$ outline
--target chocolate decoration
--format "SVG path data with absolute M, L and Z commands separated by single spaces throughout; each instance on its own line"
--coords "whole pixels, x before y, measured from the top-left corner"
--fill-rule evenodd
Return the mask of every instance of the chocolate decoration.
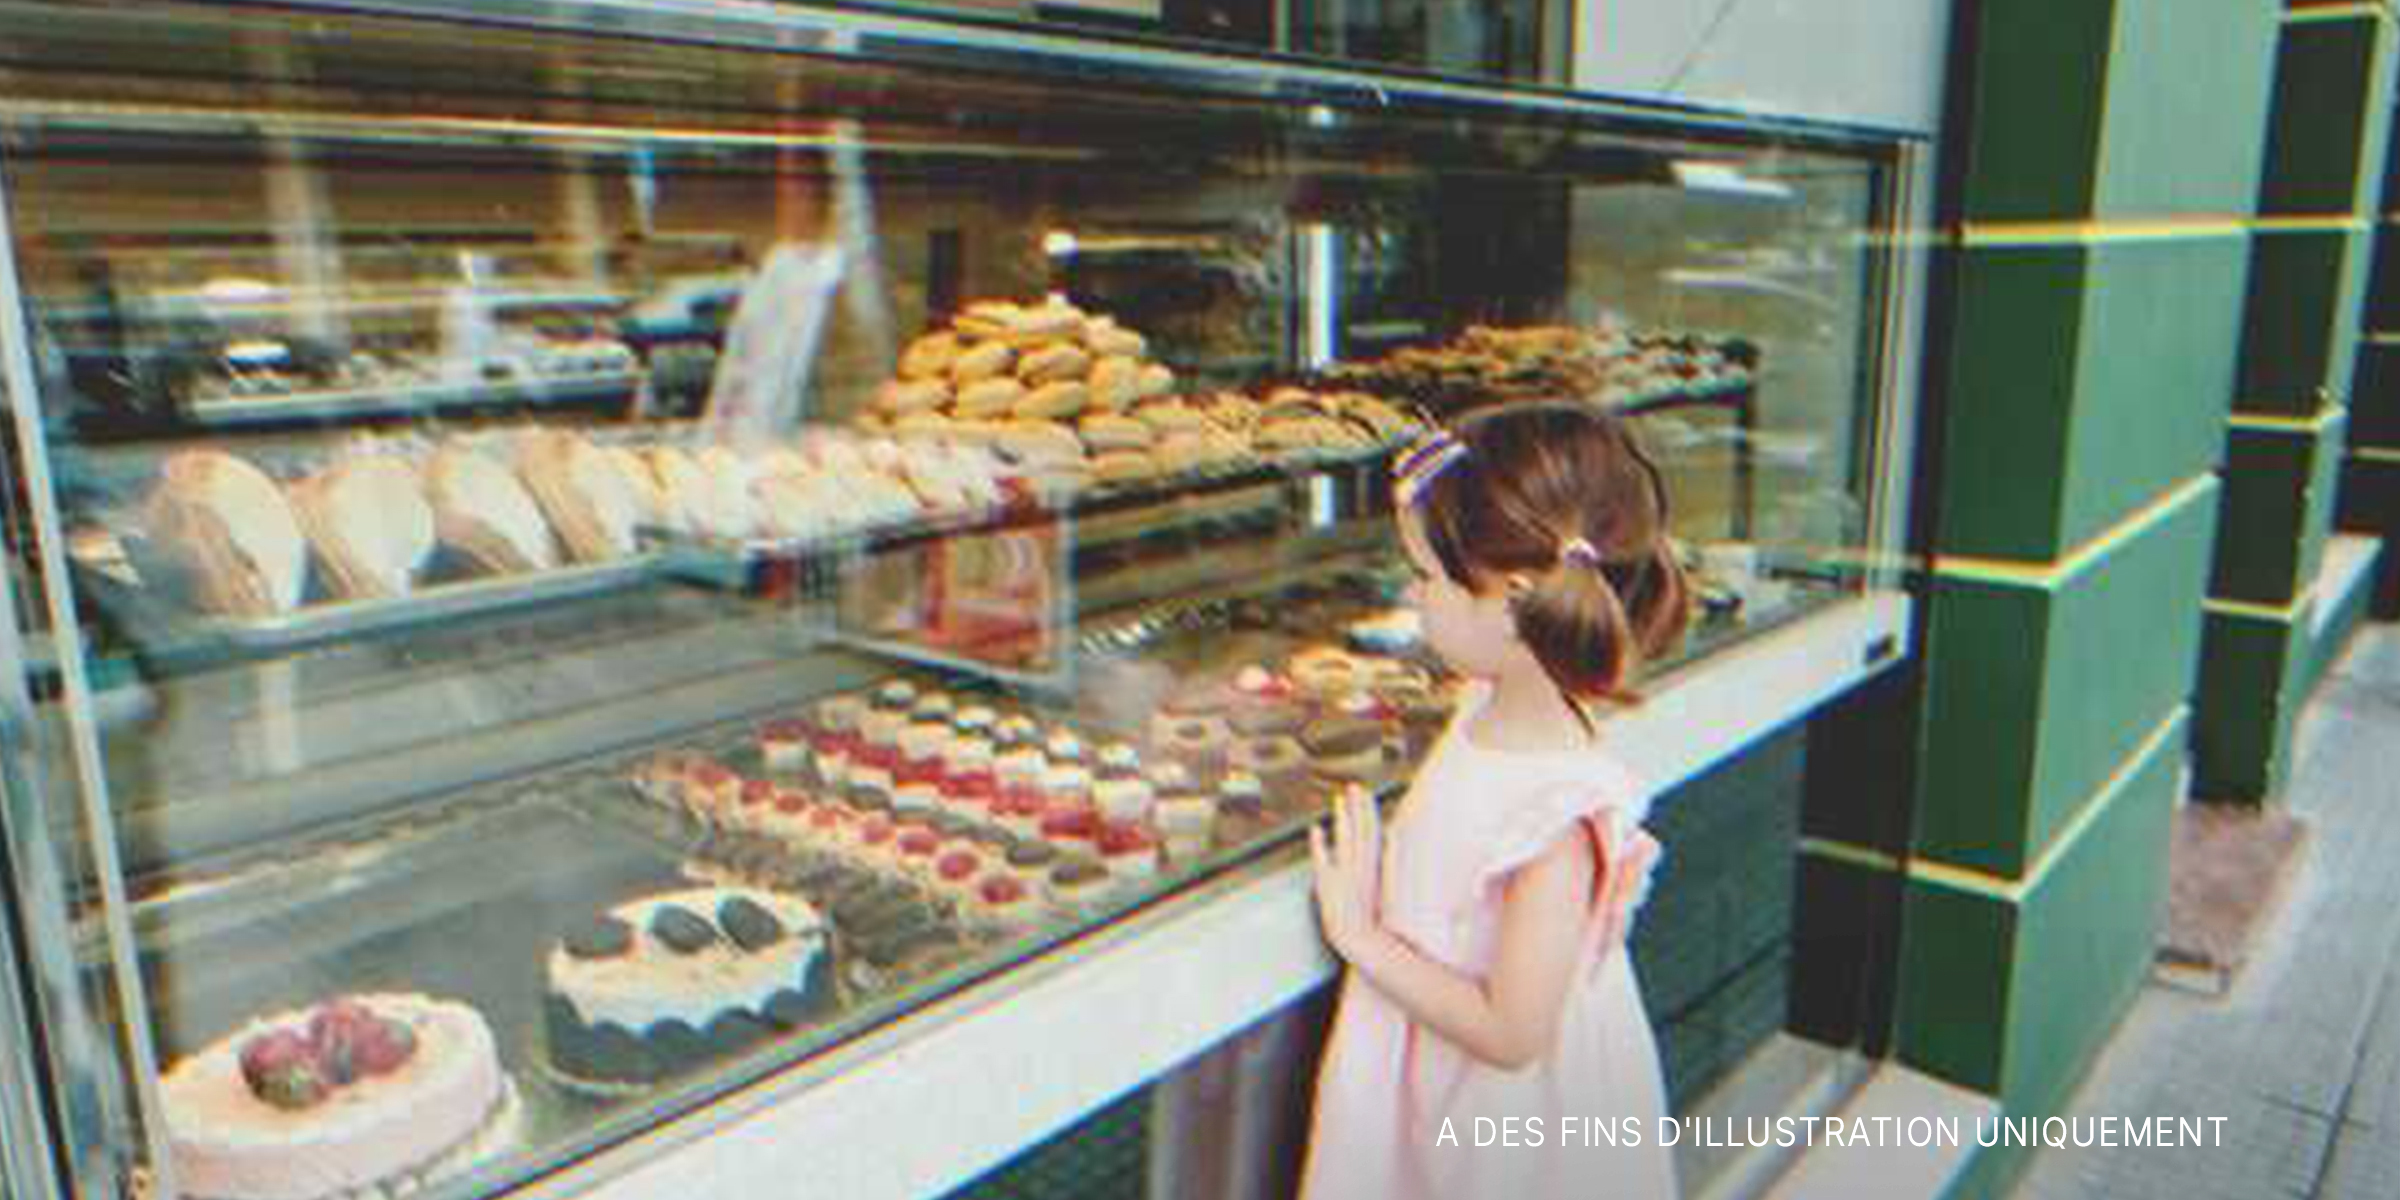
M 771 1038 L 776 1030 L 764 1019 L 747 1012 L 737 1010 L 723 1013 L 710 1020 L 702 1035 L 712 1056 L 740 1054 Z
M 1006 861 L 1010 867 L 1021 869 L 1045 869 L 1056 863 L 1060 856 L 1060 850 L 1046 842 L 1027 842 L 1016 845 L 1007 852 Z
M 669 1018 L 650 1027 L 643 1036 L 660 1070 L 669 1074 L 683 1071 L 712 1057 L 710 1044 L 700 1031 L 681 1019 Z
M 623 921 L 602 914 L 583 922 L 568 932 L 563 940 L 564 948 L 570 957 L 581 960 L 614 959 L 630 952 L 634 942 L 633 931 Z
M 788 1030 L 799 1028 L 816 1017 L 816 1007 L 807 995 L 796 989 L 782 989 L 773 994 L 764 1007 L 765 1019 L 777 1029 Z
M 600 1079 L 642 1083 L 658 1081 L 671 1073 L 671 1066 L 647 1040 L 613 1023 L 604 1023 L 592 1028 L 589 1044 L 593 1068 L 588 1077 Z
M 649 923 L 650 932 L 658 941 L 677 954 L 688 955 L 699 953 L 717 941 L 717 929 L 703 918 L 677 905 L 663 905 L 653 911 Z
M 723 901 L 718 908 L 717 919 L 726 936 L 741 950 L 754 953 L 774 945 L 784 938 L 786 930 L 775 914 L 747 897 L 735 896 Z

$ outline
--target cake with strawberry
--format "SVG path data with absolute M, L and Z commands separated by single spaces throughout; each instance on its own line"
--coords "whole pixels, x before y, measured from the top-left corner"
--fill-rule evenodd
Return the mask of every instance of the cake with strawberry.
M 399 1194 L 464 1169 L 514 1144 L 519 1114 L 514 1088 L 502 1071 L 493 1035 L 480 1013 L 461 1004 L 413 994 L 361 994 L 260 1018 L 173 1065 L 159 1083 L 179 1193 L 206 1200 L 319 1200 Z

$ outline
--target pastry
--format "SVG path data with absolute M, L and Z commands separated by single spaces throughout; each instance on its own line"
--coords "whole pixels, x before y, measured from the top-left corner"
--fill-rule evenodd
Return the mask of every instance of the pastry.
M 1230 771 L 1220 780 L 1217 793 L 1217 804 L 1220 812 L 1244 816 L 1257 816 L 1263 811 L 1265 794 L 1263 782 L 1257 774 L 1246 770 Z
M 1140 333 L 1121 327 L 1111 318 L 1101 317 L 1087 321 L 1084 331 L 1083 342 L 1094 354 L 1131 359 L 1138 359 L 1146 355 L 1148 349 L 1146 340 Z
M 969 385 L 1010 375 L 1017 357 L 1014 348 L 1003 342 L 994 341 L 981 343 L 967 348 L 958 354 L 950 368 L 951 381 L 963 392 Z
M 1084 443 L 1095 456 L 1103 456 L 1112 451 L 1145 450 L 1153 445 L 1155 437 L 1150 426 L 1135 418 L 1105 413 L 1092 413 L 1082 418 L 1077 428 Z
M 1094 407 L 1105 410 L 1120 411 L 1131 406 L 1137 396 L 1141 381 L 1142 365 L 1135 357 L 1118 355 L 1100 358 L 1091 368 L 1088 380 Z
M 1134 396 L 1136 400 L 1143 400 L 1167 394 L 1173 390 L 1175 378 L 1171 369 L 1159 363 L 1148 363 L 1141 368 L 1135 388 Z
M 1027 351 L 1016 363 L 1016 376 L 1030 388 L 1058 382 L 1081 380 L 1092 374 L 1092 360 L 1090 355 L 1078 347 L 1064 344 L 1054 344 Z
M 1114 823 L 1137 823 L 1147 819 L 1155 800 L 1154 788 L 1145 778 L 1121 778 L 1101 781 L 1092 787 L 1093 802 L 1105 820 Z
M 936 411 L 951 401 L 952 391 L 946 383 L 937 379 L 916 379 L 885 383 L 878 391 L 875 400 L 875 409 L 888 419 L 896 420 L 911 414 Z
M 1309 753 L 1296 738 L 1283 735 L 1238 738 L 1231 744 L 1229 763 L 1238 770 L 1251 773 L 1266 779 L 1286 778 L 1306 769 L 1310 764 Z
M 1038 834 L 1043 839 L 1064 849 L 1087 848 L 1099 834 L 1100 818 L 1096 810 L 1086 806 L 1052 805 L 1040 819 Z
M 529 440 L 520 455 L 518 474 L 571 559 L 584 562 L 604 561 L 631 553 L 635 547 L 635 527 L 641 511 L 639 496 L 611 456 L 586 439 L 564 432 L 544 432 Z
M 291 506 L 322 570 L 320 577 L 331 595 L 346 599 L 390 598 L 408 594 L 436 546 L 435 518 L 416 470 L 398 457 L 377 455 L 347 460 L 321 470 L 292 489 Z
M 1218 814 L 1216 798 L 1196 792 L 1178 792 L 1160 796 L 1153 808 L 1152 819 L 1173 858 L 1186 860 L 1197 857 L 1208 849 Z
M 938 379 L 947 375 L 962 351 L 962 343 L 954 333 L 943 331 L 919 337 L 904 350 L 898 368 L 902 378 L 908 380 Z
M 1119 882 L 1138 882 L 1155 877 L 1160 867 L 1160 854 L 1157 840 L 1140 824 L 1108 822 L 1098 832 L 1095 843 L 1104 867 L 1111 878 Z
M 547 956 L 545 1019 L 552 1065 L 571 1079 L 607 1083 L 648 1083 L 746 1048 L 823 1016 L 833 1001 L 829 924 L 807 901 L 749 887 L 706 887 L 667 892 L 620 904 L 567 932 Z
M 484 572 L 502 574 L 556 567 L 559 555 L 548 526 L 532 496 L 512 473 L 490 456 L 460 447 L 447 447 L 434 453 L 422 469 L 425 497 L 432 510 L 438 540 Z
M 813 748 L 813 730 L 803 721 L 786 719 L 768 722 L 760 727 L 758 738 L 764 764 L 769 770 L 787 772 L 803 769 Z
M 1351 716 L 1334 716 L 1313 722 L 1302 732 L 1301 741 L 1317 773 L 1341 779 L 1362 779 L 1376 774 L 1384 764 L 1384 730 L 1381 721 Z
M 1032 464 L 1051 463 L 1082 463 L 1085 458 L 1084 444 L 1072 429 L 1049 421 L 1013 420 L 1001 423 L 995 443 L 999 448 L 1021 462 Z
M 1102 482 L 1130 482 L 1144 480 L 1157 476 L 1160 472 L 1158 460 L 1148 453 L 1136 450 L 1118 450 L 1096 455 L 1091 460 L 1091 469 L 1095 477 Z
M 217 451 L 183 451 L 167 459 L 144 507 L 145 528 L 152 545 L 188 577 L 197 605 L 211 613 L 262 618 L 289 612 L 299 607 L 307 580 L 308 546 L 287 497 L 278 485 L 244 460 Z
M 1221 755 L 1231 735 L 1231 729 L 1225 717 L 1212 714 L 1196 715 L 1168 711 L 1155 715 L 1151 728 L 1151 743 L 1165 753 L 1190 761 L 1206 764 Z
M 1008 416 L 1029 394 L 1025 386 L 1014 378 L 1002 376 L 962 385 L 957 395 L 955 411 L 960 418 L 982 420 Z M 1006 426 L 996 426 L 1004 431 Z
M 1303 693 L 1318 699 L 1330 699 L 1359 688 L 1365 680 L 1365 670 L 1360 659 L 1335 647 L 1318 645 L 1296 653 L 1287 664 L 1287 674 Z
M 513 1085 L 503 1073 L 493 1034 L 481 1015 L 465 1005 L 414 994 L 360 994 L 260 1018 L 171 1066 L 158 1082 L 168 1142 L 182 1194 L 214 1200 L 313 1200 L 401 1193 L 452 1175 L 515 1144 L 520 1114 Z
M 1048 382 L 1034 388 L 1011 409 L 1011 414 L 1018 419 L 1055 419 L 1071 417 L 1081 412 L 1088 405 L 1089 393 L 1085 384 L 1073 381 Z

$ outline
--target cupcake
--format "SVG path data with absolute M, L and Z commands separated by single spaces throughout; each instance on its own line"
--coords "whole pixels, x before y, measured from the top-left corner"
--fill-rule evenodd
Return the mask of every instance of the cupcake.
M 759 729 L 758 740 L 764 765 L 769 771 L 788 772 L 800 770 L 807 764 L 813 748 L 812 731 L 805 722 L 787 719 L 767 722 Z
M 989 706 L 977 704 L 959 708 L 952 718 L 953 729 L 962 736 L 990 738 L 998 720 L 997 712 Z
M 1263 782 L 1257 774 L 1243 770 L 1227 772 L 1220 782 L 1217 791 L 1217 801 L 1221 812 L 1233 815 L 1255 817 L 1264 812 L 1265 792 Z
M 1107 778 L 1092 786 L 1093 801 L 1105 819 L 1118 823 L 1139 823 L 1147 818 L 1153 805 L 1155 794 L 1151 784 L 1143 778 Z
M 912 719 L 919 722 L 932 722 L 948 725 L 955 711 L 955 703 L 946 692 L 930 691 L 919 696 L 911 709 Z
M 902 760 L 899 744 L 902 731 L 909 725 L 906 713 L 879 708 L 867 712 L 861 719 L 859 740 L 856 752 L 851 756 L 850 771 L 854 774 L 862 766 L 889 772 L 897 768 Z
M 869 706 L 857 696 L 837 696 L 819 702 L 812 713 L 817 748 L 820 752 L 829 749 L 846 752 L 853 748 L 862 720 Z
M 1179 792 L 1161 796 L 1154 807 L 1152 818 L 1171 858 L 1184 862 L 1199 857 L 1209 849 L 1219 807 L 1214 798 L 1197 792 Z
M 899 785 L 892 793 L 892 806 L 895 813 L 903 817 L 922 817 L 932 815 L 942 809 L 942 793 L 938 785 L 930 782 L 913 782 Z
M 1045 744 L 1045 753 L 1054 763 L 1079 764 L 1085 759 L 1085 753 L 1082 740 L 1072 733 L 1063 730 L 1054 733 Z
M 901 730 L 898 737 L 900 761 L 892 773 L 896 784 L 922 783 L 939 785 L 945 776 L 944 755 L 952 736 L 946 724 L 921 722 L 910 724 Z
M 745 781 L 740 788 L 738 804 L 721 812 L 718 819 L 723 828 L 740 831 L 754 831 L 764 827 L 766 815 L 773 811 L 776 802 L 785 790 L 768 780 L 755 779 Z
M 1086 807 L 1054 807 L 1042 815 L 1038 827 L 1038 836 L 1053 845 L 1065 850 L 1088 848 L 1096 841 L 1101 821 L 1096 810 Z
M 1141 760 L 1138 750 L 1127 742 L 1113 742 L 1100 747 L 1094 757 L 1096 776 L 1105 779 L 1137 778 L 1141 772 Z
M 1005 749 L 1029 746 L 1038 748 L 1043 740 L 1039 724 L 1024 715 L 1012 715 L 998 720 L 991 733 L 997 745 Z
M 1079 807 L 1088 803 L 1091 795 L 1092 780 L 1089 772 L 1081 766 L 1055 764 L 1044 771 L 1040 785 L 1046 799 L 1052 807 Z
M 1027 839 L 1039 838 L 1041 822 L 1048 810 L 1048 801 L 1039 789 L 1010 787 L 1002 790 L 992 806 L 991 813 L 999 828 L 1016 837 Z
M 905 680 L 892 680 L 877 688 L 873 696 L 873 706 L 881 711 L 906 713 L 912 709 L 918 697 L 917 689 Z
M 742 778 L 716 761 L 703 759 L 690 763 L 684 771 L 682 792 L 685 808 L 694 815 L 713 823 L 719 821 L 739 803 L 743 786 Z
M 1160 867 L 1160 853 L 1156 840 L 1148 830 L 1136 823 L 1111 823 L 1103 824 L 1097 835 L 1096 845 L 1109 877 L 1120 882 L 1138 882 L 1154 878 Z
M 944 756 L 944 791 L 952 799 L 978 808 L 987 807 L 998 791 L 999 785 L 992 745 L 988 740 L 973 736 L 958 736 L 950 743 Z
M 1151 763 L 1144 775 L 1156 791 L 1162 794 L 1170 792 L 1188 790 L 1194 786 L 1192 770 L 1182 763 L 1171 760 L 1164 760 Z
M 1018 786 L 1038 787 L 1049 764 L 1047 756 L 1037 747 L 1022 746 L 1000 751 L 994 758 L 994 771 L 1001 788 Z

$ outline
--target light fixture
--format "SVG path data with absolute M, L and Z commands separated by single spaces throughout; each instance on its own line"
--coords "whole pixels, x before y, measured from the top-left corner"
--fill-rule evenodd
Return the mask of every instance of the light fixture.
M 1672 170 L 1676 183 L 1685 190 L 1762 199 L 1788 200 L 1793 197 L 1792 189 L 1783 183 L 1746 177 L 1735 164 L 1702 160 L 1677 160 L 1672 163 Z

